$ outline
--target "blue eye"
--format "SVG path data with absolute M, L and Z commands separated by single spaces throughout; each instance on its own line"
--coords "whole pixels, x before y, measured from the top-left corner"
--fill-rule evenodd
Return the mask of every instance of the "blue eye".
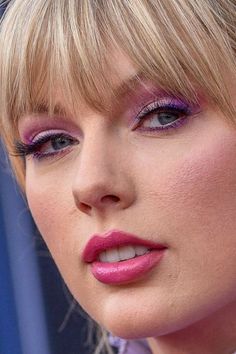
M 73 145 L 79 144 L 79 141 L 75 138 L 68 135 L 64 133 L 59 133 L 55 134 L 47 134 L 37 139 L 33 142 L 29 144 L 26 144 L 22 142 L 17 141 L 15 144 L 15 155 L 20 156 L 24 156 L 31 155 L 38 160 L 47 158 L 64 153 Z
M 172 129 L 179 127 L 184 124 L 187 118 L 191 113 L 189 106 L 175 99 L 170 99 L 168 100 L 164 99 L 160 101 L 153 102 L 146 106 L 144 108 L 138 115 L 135 120 L 135 127 L 131 130 L 152 131 L 162 131 Z
M 63 136 L 55 136 L 50 138 L 52 139 L 49 142 L 53 150 L 60 150 L 65 148 L 71 144 L 71 139 L 67 137 Z M 44 148 L 45 150 L 45 145 Z
M 148 114 L 143 121 L 142 126 L 143 128 L 152 129 L 162 130 L 167 128 L 168 127 L 172 126 L 173 128 L 173 123 L 177 124 L 175 123 L 180 120 L 179 119 L 184 117 L 186 116 L 185 112 L 171 111 L 167 111 L 163 112 L 153 112 Z

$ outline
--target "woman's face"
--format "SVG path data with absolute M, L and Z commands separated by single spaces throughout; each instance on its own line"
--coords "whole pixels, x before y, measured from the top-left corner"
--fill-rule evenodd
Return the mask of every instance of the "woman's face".
M 38 144 L 36 154 L 26 157 L 26 193 L 30 209 L 60 271 L 72 293 L 82 306 L 93 318 L 115 334 L 124 337 L 145 337 L 170 333 L 186 327 L 212 315 L 228 306 L 236 315 L 236 234 L 236 131 L 226 123 L 221 112 L 201 98 L 198 106 L 191 106 L 186 102 L 164 93 L 149 83 L 144 85 L 135 84 L 135 91 L 123 93 L 116 103 L 110 102 L 112 106 L 110 114 L 97 113 L 83 103 L 78 101 L 78 115 L 56 116 L 54 120 L 45 114 L 22 117 L 19 123 L 20 137 L 26 144 L 59 133 L 67 134 L 63 139 L 57 138 Z M 91 265 L 83 261 L 83 251 L 94 234 L 100 234 L 104 239 L 110 230 L 118 230 L 136 235 L 139 239 L 167 245 L 162 257 L 155 266 L 136 277 L 121 282 L 102 282 L 93 275 Z M 134 75 L 135 69 L 124 56 L 116 59 L 116 68 L 120 78 L 115 78 L 117 87 L 125 80 Z

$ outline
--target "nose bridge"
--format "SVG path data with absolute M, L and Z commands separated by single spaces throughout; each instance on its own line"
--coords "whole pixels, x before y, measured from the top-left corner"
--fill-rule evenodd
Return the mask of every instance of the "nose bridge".
M 127 207 L 132 200 L 132 190 L 129 179 L 127 177 L 127 167 L 125 162 L 122 157 L 123 153 L 120 147 L 119 135 L 97 126 L 92 132 L 85 137 L 82 143 L 80 155 L 77 163 L 73 182 L 72 191 L 77 206 L 82 212 L 90 213 L 94 210 L 99 210 L 114 207 Z
M 80 155 L 79 164 L 78 168 L 76 172 L 76 179 L 82 179 L 88 183 L 98 183 L 98 181 L 108 177 L 108 175 L 112 175 L 112 170 L 114 167 L 116 159 L 115 156 L 115 151 L 114 140 L 112 147 L 110 141 L 109 133 L 106 134 L 103 129 L 96 129 L 93 134 L 87 136 L 84 140 Z

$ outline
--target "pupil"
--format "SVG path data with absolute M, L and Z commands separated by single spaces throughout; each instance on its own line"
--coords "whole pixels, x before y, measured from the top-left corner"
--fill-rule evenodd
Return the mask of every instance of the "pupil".
M 162 112 L 161 114 L 160 112 L 159 119 L 160 123 L 164 125 L 173 122 L 171 121 L 175 121 L 178 117 L 178 115 L 174 113 L 170 113 Z

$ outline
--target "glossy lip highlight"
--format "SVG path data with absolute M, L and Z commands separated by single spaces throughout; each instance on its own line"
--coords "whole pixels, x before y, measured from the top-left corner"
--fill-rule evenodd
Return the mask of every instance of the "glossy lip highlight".
M 136 281 L 147 274 L 150 271 L 159 263 L 164 255 L 166 249 L 160 249 L 156 250 L 153 250 L 141 256 L 136 257 L 126 260 L 118 262 L 109 263 L 105 262 L 93 262 L 91 265 L 91 270 L 93 275 L 96 279 L 102 283 L 112 285 L 120 285 Z
M 82 260 L 86 263 L 90 263 L 94 262 L 98 260 L 98 255 L 102 252 L 112 248 L 126 246 L 133 246 L 137 245 L 144 246 L 152 250 L 162 250 L 167 248 L 167 246 L 162 244 L 157 243 L 145 240 L 142 239 L 136 236 L 122 231 L 116 230 L 112 230 L 102 235 L 98 234 L 93 235 L 86 245 L 82 253 Z
M 136 281 L 145 275 L 161 261 L 167 248 L 165 245 L 144 240 L 131 234 L 116 230 L 112 230 L 102 235 L 94 235 L 87 244 L 82 254 L 82 260 L 92 266 L 90 269 L 95 279 L 102 283 L 112 285 L 120 285 Z M 128 245 L 133 246 L 138 245 L 147 247 L 149 251 L 143 255 L 121 261 L 109 262 L 103 262 L 98 259 L 100 253 L 112 248 L 126 246 Z

